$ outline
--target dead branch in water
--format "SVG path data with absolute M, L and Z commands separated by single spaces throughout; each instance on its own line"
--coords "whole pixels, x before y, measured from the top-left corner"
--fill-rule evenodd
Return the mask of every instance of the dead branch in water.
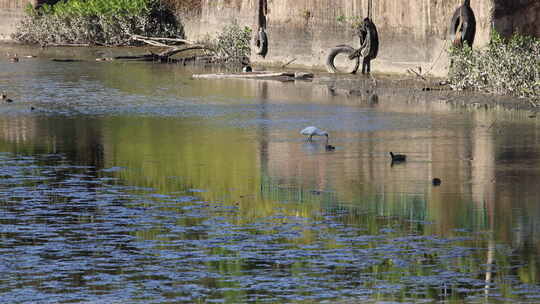
M 192 45 L 194 46 L 179 48 L 181 47 L 172 47 L 166 50 L 159 53 L 154 53 L 150 51 L 150 54 L 137 55 L 131 56 L 119 56 L 111 57 L 115 60 L 127 60 L 150 61 L 158 61 L 165 62 L 169 60 L 171 56 L 172 56 L 185 51 L 196 50 L 203 50 L 208 49 L 201 45 Z
M 157 54 L 159 57 L 163 58 L 167 58 L 176 54 L 184 51 L 195 50 L 210 50 L 211 52 L 211 49 L 203 45 L 192 45 L 188 47 L 178 48 L 180 47 L 172 47 L 169 49 Z
M 195 43 L 189 40 L 182 39 L 176 38 L 153 37 L 142 36 L 142 35 L 131 34 L 131 38 L 134 40 L 141 41 L 146 43 L 151 44 L 150 42 L 162 41 L 175 42 L 179 44 L 195 44 Z M 163 44 L 163 45 L 168 46 L 170 45 Z
M 182 39 L 171 38 L 155 37 L 149 37 L 138 35 L 131 35 L 131 39 L 143 42 L 149 45 L 164 48 L 166 49 L 158 53 L 155 53 L 151 51 L 148 54 L 132 56 L 117 56 L 112 58 L 116 60 L 127 60 L 150 61 L 155 61 L 166 62 L 170 61 L 170 57 L 182 52 L 196 50 L 203 50 L 213 52 L 211 48 L 201 44 L 196 44 L 188 40 Z M 176 43 L 172 45 L 158 41 L 164 41 L 171 42 Z M 184 44 L 184 46 L 178 46 L 177 44 Z M 104 61 L 102 60 L 96 59 L 99 61 Z
M 90 47 L 90 44 L 84 44 L 66 43 L 48 43 L 42 46 L 59 47 Z
M 105 58 L 99 58 L 95 61 L 124 60 L 147 61 L 172 62 L 177 62 L 184 63 L 192 61 L 217 64 L 235 63 L 244 65 L 249 63 L 249 58 L 244 56 L 237 56 L 236 53 L 229 54 L 225 52 L 225 56 L 210 43 L 197 43 L 184 39 L 157 37 L 150 37 L 131 34 L 131 39 L 142 42 L 151 46 L 161 48 L 160 52 L 154 52 L 150 50 L 147 54 L 131 56 L 120 56 Z M 189 54 L 190 57 L 174 58 L 170 58 L 173 56 L 183 52 L 194 51 L 196 50 L 202 51 L 195 54 Z M 289 63 L 293 62 L 296 59 L 292 59 Z

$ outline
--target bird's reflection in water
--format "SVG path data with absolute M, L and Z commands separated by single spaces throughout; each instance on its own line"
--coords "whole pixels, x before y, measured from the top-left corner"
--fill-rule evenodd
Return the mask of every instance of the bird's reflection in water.
M 304 142 L 302 146 L 302 150 L 307 153 L 310 154 L 316 154 L 321 152 L 325 150 L 325 144 L 322 142 L 313 141 L 311 142 Z

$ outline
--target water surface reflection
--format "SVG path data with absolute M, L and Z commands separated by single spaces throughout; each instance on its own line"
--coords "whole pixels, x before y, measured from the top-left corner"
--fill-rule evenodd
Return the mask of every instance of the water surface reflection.
M 0 178 L 0 212 L 1 262 L 0 295 L 8 302 L 204 302 L 346 302 L 444 300 L 455 302 L 535 302 L 540 295 L 537 279 L 539 201 L 536 186 L 540 180 L 537 120 L 520 111 L 456 107 L 446 102 L 449 92 L 422 92 L 412 87 L 400 87 L 384 81 L 374 88 L 368 79 L 353 90 L 336 89 L 331 79 L 317 83 L 231 80 L 227 81 L 196 81 L 189 77 L 197 68 L 154 64 L 86 62 L 63 64 L 40 58 L 13 64 L 0 60 L 0 89 L 7 89 L 17 102 L 0 109 Z M 330 132 L 335 151 L 326 151 L 322 140 L 309 143 L 297 132 L 307 125 L 316 125 Z M 408 154 L 408 162 L 391 166 L 388 151 Z M 432 186 L 434 176 L 442 180 L 441 186 Z

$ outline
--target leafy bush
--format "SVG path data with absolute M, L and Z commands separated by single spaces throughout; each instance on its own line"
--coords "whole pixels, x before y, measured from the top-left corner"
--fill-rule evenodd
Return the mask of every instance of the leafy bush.
M 492 93 L 513 95 L 523 97 L 540 97 L 540 39 L 515 34 L 508 41 L 494 32 L 487 50 L 474 50 L 467 46 L 460 48 L 451 48 L 450 53 L 451 65 L 449 75 L 449 81 L 452 87 L 459 90 L 468 89 L 480 90 Z
M 214 52 L 214 57 L 219 60 L 231 61 L 248 62 L 251 50 L 250 47 L 252 29 L 248 27 L 241 27 L 236 23 L 232 23 L 232 24 L 225 26 L 222 31 L 218 33 L 215 39 L 208 38 L 202 43 L 209 46 Z
M 53 14 L 60 17 L 95 16 L 114 15 L 138 15 L 146 13 L 150 8 L 152 3 L 146 0 L 64 0 L 52 5 L 45 4 L 34 10 L 38 13 L 46 15 Z
M 27 17 L 22 20 L 13 35 L 14 39 L 25 43 L 45 45 L 52 44 L 84 44 L 107 45 L 115 46 L 136 44 L 136 42 L 130 39 L 130 34 L 166 37 L 184 37 L 183 29 L 171 10 L 156 0 L 65 0 L 53 5 L 44 5 L 38 8 L 28 7 L 27 12 Z

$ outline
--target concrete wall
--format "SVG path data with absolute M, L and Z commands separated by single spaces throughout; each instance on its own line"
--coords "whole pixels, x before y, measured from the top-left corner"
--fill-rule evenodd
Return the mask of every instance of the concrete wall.
M 433 67 L 433 74 L 444 74 L 447 61 L 444 57 L 447 47 L 445 43 L 449 21 L 454 11 L 460 4 L 462 0 L 447 0 L 443 1 L 431 0 L 401 1 L 391 0 L 373 1 L 373 21 L 378 27 L 380 42 L 379 58 L 371 64 L 374 71 L 394 73 L 404 73 L 406 69 L 421 66 L 425 72 Z M 286 62 L 297 57 L 296 64 L 315 65 L 323 67 L 329 48 L 339 44 L 359 45 L 358 40 L 352 31 L 350 22 L 339 22 L 340 19 L 350 20 L 355 17 L 363 17 L 367 15 L 368 0 L 336 0 L 332 1 L 322 0 L 298 0 L 293 2 L 285 0 L 273 0 L 268 15 L 269 56 L 261 62 L 281 61 Z M 479 24 L 477 36 L 480 44 L 485 43 L 489 36 L 488 26 L 490 21 L 489 8 L 489 1 L 477 1 L 474 9 Z
M 37 3 L 37 0 L 0 0 L 0 40 L 10 40 L 10 35 L 15 29 L 17 23 L 24 15 L 24 8 L 30 3 L 34 5 Z
M 268 0 L 267 31 L 269 39 L 269 52 L 266 58 L 253 55 L 252 62 L 268 65 L 278 65 L 294 60 L 290 67 L 311 67 L 323 69 L 328 50 L 335 45 L 342 44 L 358 46 L 358 38 L 354 36 L 351 25 L 351 19 L 367 16 L 368 0 Z M 422 71 L 430 71 L 433 75 L 442 76 L 446 74 L 448 63 L 446 51 L 448 44 L 447 38 L 450 19 L 455 9 L 460 6 L 462 0 L 373 0 L 373 19 L 378 28 L 381 43 L 378 58 L 372 62 L 372 70 L 376 72 L 395 73 L 404 73 L 407 68 L 422 67 Z M 492 27 L 506 35 L 516 32 L 533 35 L 540 37 L 540 0 L 470 0 L 477 19 L 477 32 L 474 47 L 484 47 L 488 42 Z M 184 19 L 186 33 L 191 40 L 214 34 L 233 21 L 257 30 L 257 24 L 259 0 L 189 0 L 197 4 L 196 14 L 187 14 Z M 0 39 L 7 39 L 22 16 L 27 3 L 41 3 L 45 0 L 0 0 Z
M 268 65 L 279 65 L 295 59 L 289 67 L 313 67 L 323 69 L 328 50 L 335 45 L 342 44 L 358 46 L 358 40 L 352 32 L 349 20 L 367 15 L 368 0 L 268 0 L 267 29 L 269 40 L 269 53 L 265 59 L 255 55 L 251 58 L 253 62 Z M 378 28 L 381 44 L 378 58 L 372 62 L 372 70 L 376 72 L 395 73 L 404 73 L 406 69 L 419 67 L 437 76 L 445 76 L 448 66 L 447 52 L 449 23 L 455 9 L 461 5 L 462 0 L 373 0 L 373 19 Z M 477 24 L 475 47 L 485 46 L 488 42 L 492 27 L 506 35 L 516 32 L 540 36 L 540 0 L 471 0 L 471 5 L 475 13 Z M 196 18 L 190 18 L 186 23 L 186 32 L 191 40 L 219 31 L 224 25 L 234 21 L 256 29 L 259 0 L 202 0 L 201 14 Z
M 540 37 L 540 1 L 536 0 L 495 0 L 494 21 L 494 26 L 497 31 L 508 37 L 514 32 Z

